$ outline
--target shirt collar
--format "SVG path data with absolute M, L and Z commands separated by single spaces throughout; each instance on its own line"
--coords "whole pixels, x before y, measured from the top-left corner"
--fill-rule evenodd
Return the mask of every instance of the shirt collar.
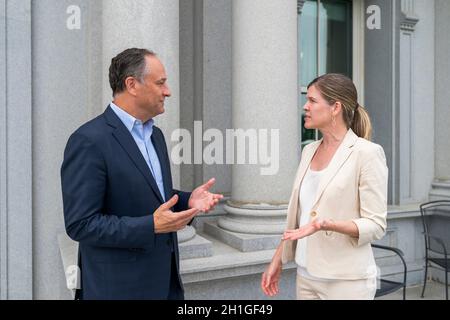
M 112 102 L 111 102 L 110 106 L 115 113 L 123 123 L 130 133 L 131 131 L 132 133 L 133 127 L 134 127 L 136 123 L 142 123 L 142 121 L 134 117 L 121 108 L 116 105 Z M 147 122 L 143 124 L 144 128 L 148 128 L 149 132 L 150 130 L 150 135 L 151 135 L 154 123 L 154 122 L 153 118 L 147 121 Z

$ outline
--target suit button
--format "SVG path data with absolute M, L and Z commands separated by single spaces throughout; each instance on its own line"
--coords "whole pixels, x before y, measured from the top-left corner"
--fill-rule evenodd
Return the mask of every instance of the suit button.
M 317 214 L 314 210 L 312 213 L 311 211 L 311 215 L 310 213 L 311 217 L 313 217 L 313 218 L 317 216 Z

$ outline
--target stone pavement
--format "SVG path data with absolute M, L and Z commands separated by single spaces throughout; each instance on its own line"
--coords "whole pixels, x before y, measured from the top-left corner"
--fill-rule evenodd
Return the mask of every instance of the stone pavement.
M 434 281 L 428 281 L 427 284 L 424 298 L 420 297 L 422 290 L 422 285 L 407 287 L 406 294 L 406 300 L 445 300 L 445 285 Z M 402 289 L 388 295 L 377 298 L 376 300 L 402 300 Z

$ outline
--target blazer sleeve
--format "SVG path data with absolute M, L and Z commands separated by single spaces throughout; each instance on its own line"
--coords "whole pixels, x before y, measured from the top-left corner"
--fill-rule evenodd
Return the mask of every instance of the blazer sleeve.
M 362 165 L 360 173 L 359 189 L 360 209 L 360 214 L 361 218 L 352 220 L 357 225 L 359 232 L 359 238 L 352 238 L 353 246 L 363 246 L 375 240 L 381 239 L 385 233 L 387 224 L 386 220 L 387 216 L 387 198 L 388 170 L 385 155 L 381 146 L 377 146 L 362 158 Z
M 188 202 L 191 195 L 191 193 L 177 190 L 173 189 L 173 194 L 177 194 L 179 198 L 179 199 L 177 203 L 174 207 L 174 211 L 176 212 L 183 211 L 189 209 Z
M 85 136 L 75 132 L 69 139 L 64 154 L 64 158 L 61 170 L 61 178 L 65 225 L 66 231 L 70 238 L 81 243 L 99 246 L 118 248 L 151 247 L 154 243 L 154 224 L 152 215 L 137 217 L 115 216 L 104 211 L 103 199 L 106 191 L 107 175 L 107 168 L 102 154 L 97 146 Z

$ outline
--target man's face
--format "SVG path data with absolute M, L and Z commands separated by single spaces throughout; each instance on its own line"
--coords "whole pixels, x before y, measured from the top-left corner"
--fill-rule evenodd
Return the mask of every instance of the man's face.
M 138 82 L 136 86 L 136 99 L 138 107 L 152 118 L 164 112 L 164 101 L 166 97 L 170 97 L 171 93 L 167 83 L 167 76 L 163 65 L 158 58 L 151 56 L 146 56 L 147 70 L 151 70 L 149 74 L 146 74 L 142 83 Z

